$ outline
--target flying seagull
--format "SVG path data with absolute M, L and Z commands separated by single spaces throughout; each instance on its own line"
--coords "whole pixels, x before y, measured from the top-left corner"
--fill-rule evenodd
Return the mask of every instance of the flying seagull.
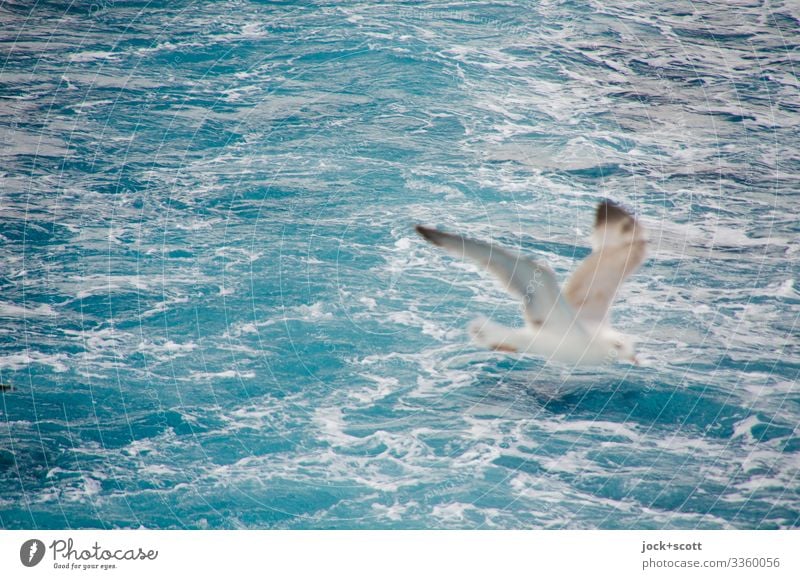
M 476 319 L 469 326 L 475 341 L 493 350 L 531 354 L 573 364 L 599 365 L 617 361 L 637 363 L 633 340 L 610 327 L 608 311 L 623 281 L 643 263 L 646 253 L 645 230 L 630 213 L 614 202 L 605 199 L 597 208 L 592 241 L 593 251 L 578 267 L 562 289 L 559 285 L 552 269 L 545 264 L 531 260 L 499 246 L 418 225 L 415 230 L 427 240 L 456 256 L 473 260 L 496 276 L 508 292 L 522 301 L 525 326 L 520 328 L 507 327 L 483 318 Z

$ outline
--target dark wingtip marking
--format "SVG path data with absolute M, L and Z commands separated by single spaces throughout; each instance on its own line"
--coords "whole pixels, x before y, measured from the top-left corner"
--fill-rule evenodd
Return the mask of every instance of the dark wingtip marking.
M 595 226 L 599 226 L 608 223 L 612 223 L 631 218 L 631 215 L 623 208 L 618 204 L 613 201 L 606 199 L 599 204 L 597 208 L 595 223 Z
M 422 226 L 423 225 L 416 225 L 414 230 L 424 238 L 435 245 L 439 245 L 440 236 L 440 232 L 435 229 Z
M 0 391 L 11 392 L 15 390 L 15 389 L 12 385 L 6 384 L 0 384 Z

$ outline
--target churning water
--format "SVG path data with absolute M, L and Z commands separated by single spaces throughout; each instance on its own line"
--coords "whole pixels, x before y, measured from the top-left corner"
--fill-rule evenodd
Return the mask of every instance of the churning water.
M 359 2 L 142 1 L 0 2 L 0 381 L 14 388 L 0 392 L 0 528 L 784 528 L 800 526 L 800 345 L 798 338 L 800 255 L 800 8 L 790 1 Z M 561 279 L 587 254 L 593 207 L 605 196 L 632 208 L 650 231 L 650 258 L 624 287 L 614 318 L 619 329 L 639 336 L 643 365 L 574 370 L 558 364 L 483 351 L 471 343 L 464 326 L 478 314 L 520 324 L 518 305 L 472 266 L 446 257 L 413 234 L 413 223 L 426 223 L 515 247 L 552 265 Z

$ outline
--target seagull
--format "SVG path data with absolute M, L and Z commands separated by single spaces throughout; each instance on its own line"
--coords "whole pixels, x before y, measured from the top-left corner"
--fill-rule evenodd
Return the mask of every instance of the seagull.
M 637 364 L 634 339 L 612 329 L 609 320 L 609 309 L 623 281 L 640 267 L 646 256 L 645 230 L 629 212 L 613 201 L 604 200 L 597 207 L 592 240 L 592 252 L 577 268 L 561 289 L 553 271 L 547 264 L 532 260 L 496 245 L 418 225 L 415 230 L 429 242 L 460 258 L 469 258 L 496 276 L 510 294 L 522 302 L 525 327 L 507 327 L 482 317 L 475 320 L 468 326 L 475 341 L 492 350 L 534 355 L 574 365 L 603 365 L 619 361 Z

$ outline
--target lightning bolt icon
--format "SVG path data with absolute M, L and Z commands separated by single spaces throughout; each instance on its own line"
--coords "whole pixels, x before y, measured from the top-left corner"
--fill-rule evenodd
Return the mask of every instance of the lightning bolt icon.
M 35 555 L 38 550 L 38 544 L 35 542 L 33 542 L 30 547 L 29 554 L 29 563 L 32 561 Z

